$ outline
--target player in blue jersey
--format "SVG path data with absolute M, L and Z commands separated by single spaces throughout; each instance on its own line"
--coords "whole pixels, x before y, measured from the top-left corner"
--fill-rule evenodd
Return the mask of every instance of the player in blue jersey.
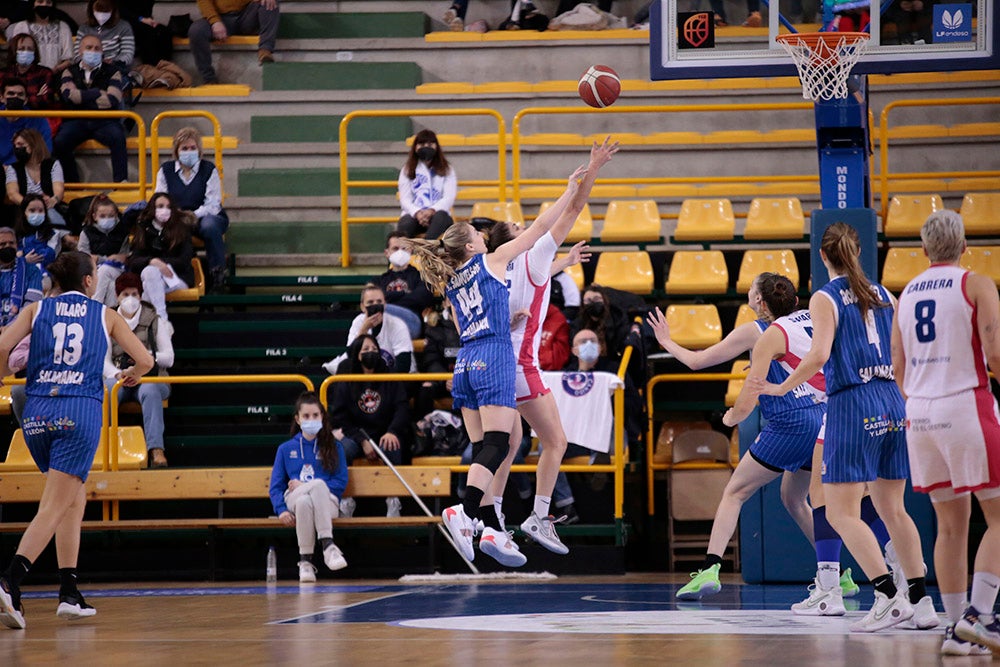
M 413 254 L 419 259 L 421 276 L 434 293 L 447 295 L 462 344 L 455 366 L 452 393 L 454 407 L 461 408 L 464 422 L 472 445 L 473 461 L 468 474 L 468 484 L 463 503 L 447 508 L 443 513 L 444 523 L 466 559 L 474 559 L 473 541 L 476 520 L 482 519 L 486 527 L 479 548 L 505 565 L 518 566 L 526 561 L 498 521 L 495 511 L 479 511 L 494 475 L 508 455 L 512 455 L 514 439 L 520 441 L 520 425 L 515 406 L 515 382 L 516 364 L 510 332 L 511 319 L 505 275 L 508 264 L 535 244 L 555 223 L 553 216 L 541 217 L 517 237 L 488 254 L 485 239 L 470 224 L 456 223 L 437 240 L 411 239 Z M 582 166 L 570 177 L 567 190 L 570 197 L 579 189 L 578 179 L 587 172 Z M 493 506 L 490 497 L 485 506 Z
M 38 467 L 47 477 L 38 511 L 22 537 L 13 560 L 0 576 L 0 623 L 16 630 L 26 627 L 18 584 L 54 535 L 61 582 L 57 616 L 71 620 L 92 616 L 97 612 L 83 598 L 76 586 L 76 569 L 80 540 L 80 530 L 86 502 L 85 483 L 101 438 L 104 385 L 102 376 L 110 338 L 116 340 L 135 363 L 119 373 L 127 386 L 134 386 L 153 366 L 154 360 L 119 313 L 90 298 L 97 284 L 96 268 L 90 255 L 76 251 L 63 253 L 47 268 L 55 283 L 56 295 L 26 307 L 15 322 L 0 335 L 0 378 L 9 375 L 8 356 L 16 344 L 27 335 L 32 334 L 27 371 L 27 401 L 22 422 L 26 443 Z
M 872 632 L 910 620 L 919 628 L 935 627 L 939 622 L 925 588 L 923 561 L 918 531 L 904 508 L 903 498 L 909 470 L 904 430 L 905 414 L 903 400 L 894 379 L 890 347 L 894 300 L 883 286 L 869 283 L 859 262 L 860 246 L 856 229 L 844 223 L 836 223 L 825 230 L 821 244 L 821 257 L 832 279 L 812 297 L 810 305 L 813 327 L 812 346 L 795 371 L 779 385 L 758 381 L 752 383 L 766 395 L 782 396 L 823 368 L 829 398 L 822 471 L 828 518 L 875 587 L 875 604 L 866 616 L 851 626 L 852 631 Z M 872 531 L 859 515 L 866 482 L 871 490 L 873 501 L 887 527 L 907 579 L 908 589 L 899 595 Z

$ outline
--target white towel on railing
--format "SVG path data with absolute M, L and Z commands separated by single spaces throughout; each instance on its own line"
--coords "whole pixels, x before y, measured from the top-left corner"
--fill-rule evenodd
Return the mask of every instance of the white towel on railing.
M 544 381 L 551 390 L 557 405 L 568 441 L 595 451 L 606 453 L 610 451 L 613 431 L 613 415 L 611 394 L 618 387 L 623 386 L 617 375 L 607 372 L 543 372 Z

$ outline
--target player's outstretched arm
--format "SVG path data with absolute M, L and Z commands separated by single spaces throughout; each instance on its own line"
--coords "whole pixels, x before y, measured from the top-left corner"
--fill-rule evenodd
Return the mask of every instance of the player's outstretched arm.
M 668 323 L 662 312 L 657 308 L 647 316 L 647 322 L 652 329 L 657 340 L 664 349 L 692 370 L 699 370 L 717 365 L 734 359 L 752 348 L 761 336 L 756 324 L 752 322 L 745 323 L 736 328 L 721 341 L 703 350 L 695 351 L 684 347 L 672 340 Z
M 785 338 L 782 332 L 774 327 L 770 327 L 761 336 L 752 349 L 751 358 L 751 365 L 747 378 L 735 403 L 723 416 L 723 423 L 728 426 L 735 426 L 747 418 L 753 410 L 758 401 L 759 392 L 757 388 L 760 381 L 765 380 L 772 360 L 779 357 L 785 353 Z
M 567 256 L 554 260 L 550 268 L 550 276 L 553 276 L 574 265 L 589 262 L 591 257 L 590 248 L 587 241 L 580 241 L 572 247 Z
M 133 386 L 138 383 L 139 379 L 153 368 L 154 360 L 150 353 L 136 336 L 122 317 L 115 311 L 109 308 L 105 312 L 109 334 L 134 361 L 134 365 L 121 371 L 121 377 L 125 382 L 126 386 Z
M 38 307 L 38 301 L 29 305 L 23 309 L 13 323 L 7 326 L 0 335 L 0 380 L 12 374 L 8 361 L 11 352 L 23 338 L 31 333 L 35 313 Z
M 976 308 L 978 332 L 985 355 L 990 369 L 995 375 L 1000 374 L 1000 297 L 992 280 L 983 275 L 971 274 L 967 280 L 966 287 L 969 296 Z
M 578 188 L 568 205 L 555 222 L 550 231 L 557 245 L 561 245 L 565 240 L 583 209 L 588 201 L 599 171 L 602 167 L 608 163 L 619 149 L 619 142 L 612 142 L 608 135 L 601 144 L 593 143 L 589 163 Z
M 891 356 L 894 372 L 895 381 L 905 400 L 904 384 L 906 371 L 906 356 L 901 332 L 899 324 L 899 312 L 897 308 L 894 314 L 891 335 Z

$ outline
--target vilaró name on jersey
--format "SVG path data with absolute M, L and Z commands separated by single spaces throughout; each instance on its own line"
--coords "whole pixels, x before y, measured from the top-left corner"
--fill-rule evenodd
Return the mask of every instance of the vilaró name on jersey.
M 71 317 L 77 318 L 86 316 L 87 312 L 87 303 L 76 303 L 56 302 L 56 316 Z

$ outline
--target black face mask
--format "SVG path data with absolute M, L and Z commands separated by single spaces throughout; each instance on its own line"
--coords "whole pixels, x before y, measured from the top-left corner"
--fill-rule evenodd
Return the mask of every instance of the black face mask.
M 360 360 L 363 366 L 368 369 L 373 370 L 377 367 L 378 362 L 381 358 L 381 354 L 378 352 L 365 352 L 360 355 Z
M 47 20 L 51 16 L 52 8 L 51 6 L 39 6 L 34 8 L 34 11 L 37 17 L 43 20 Z
M 605 310 L 605 304 L 602 302 L 590 302 L 585 305 L 585 312 L 591 317 L 598 318 L 604 314 Z
M 10 97 L 5 99 L 5 105 L 8 110 L 24 110 L 26 103 L 24 99 L 16 97 Z
M 17 248 L 8 246 L 6 247 L 0 248 L 0 263 L 5 264 L 9 264 L 15 261 L 17 254 Z
M 365 311 L 367 315 L 371 316 L 380 313 L 384 313 L 384 304 L 373 304 L 366 306 Z
M 14 155 L 18 162 L 27 162 L 30 158 L 30 152 L 26 147 L 20 146 L 14 148 Z
M 429 162 L 435 158 L 437 152 L 436 149 L 429 147 L 422 147 L 416 151 L 416 155 L 418 159 L 424 162 Z

